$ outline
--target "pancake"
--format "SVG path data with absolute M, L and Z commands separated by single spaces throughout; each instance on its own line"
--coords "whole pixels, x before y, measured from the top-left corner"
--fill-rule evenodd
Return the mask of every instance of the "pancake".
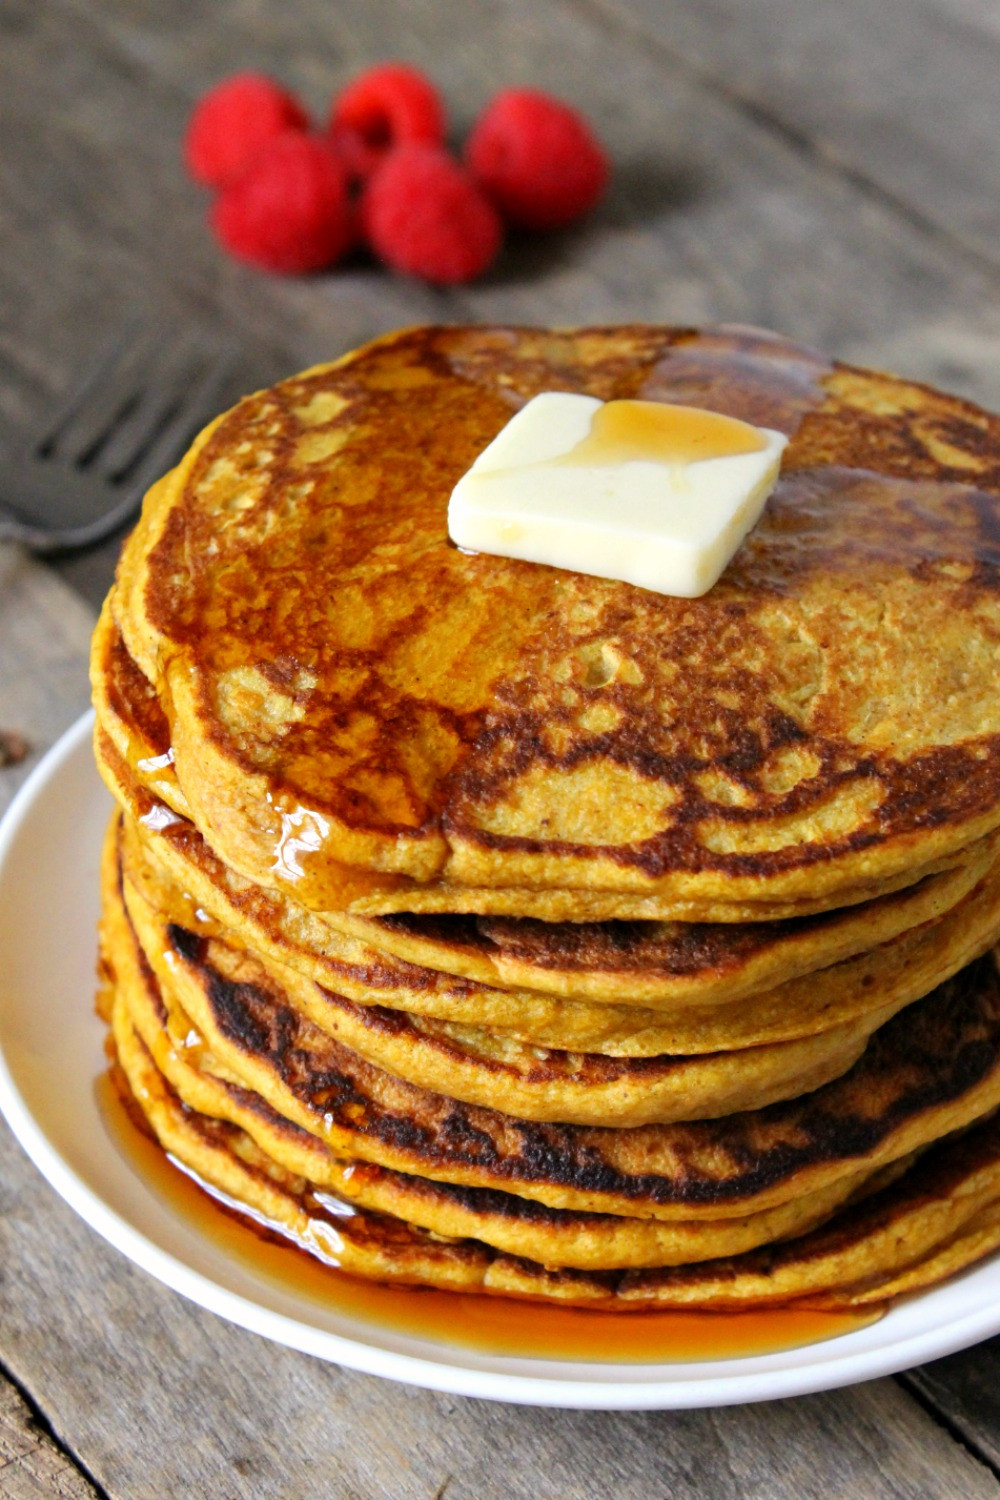
M 543 999 L 532 992 L 501 992 L 405 964 L 327 931 L 312 932 L 317 920 L 225 871 L 196 834 L 177 825 L 147 837 L 128 819 L 122 844 L 129 877 L 156 909 L 178 925 L 248 949 L 288 988 L 291 969 L 354 1005 L 383 1007 L 417 1016 L 425 1036 L 513 1061 L 515 1043 L 630 1057 L 735 1051 L 834 1033 L 863 1035 L 991 947 L 1000 932 L 1000 871 L 994 867 L 946 916 L 907 933 L 890 944 L 742 1003 L 704 1007 L 684 1006 L 676 1013 Z M 297 987 L 313 1020 L 338 1032 L 332 1005 Z M 530 1056 L 521 1070 L 538 1071 L 538 1059 Z M 447 1091 L 468 1097 L 454 1079 Z M 404 1023 L 387 1018 L 383 1022 L 390 1032 Z M 810 1074 L 804 1071 L 799 1092 L 804 1091 Z M 358 1032 L 352 1044 L 366 1050 Z M 384 1028 L 381 1045 L 391 1045 Z
M 820 1222 L 876 1175 L 863 1170 L 792 1202 L 739 1218 L 685 1222 L 561 1210 L 504 1192 L 427 1179 L 340 1155 L 273 1108 L 262 1096 L 238 1081 L 198 1034 L 186 1012 L 157 983 L 136 942 L 127 939 L 113 905 L 109 909 L 105 939 L 105 964 L 115 975 L 115 1002 L 183 1106 L 239 1126 L 282 1168 L 335 1192 L 345 1201 L 388 1213 L 441 1235 L 475 1237 L 496 1247 L 551 1263 L 598 1270 L 684 1263 L 740 1251 Z M 114 1024 L 120 1035 L 122 1018 Z
M 342 930 L 398 957 L 504 988 L 619 1003 L 625 993 L 633 1003 L 664 1009 L 682 1005 L 734 1004 L 873 948 L 944 914 L 960 902 L 996 860 L 998 843 L 995 833 L 962 850 L 960 862 L 890 895 L 817 915 L 735 923 L 632 921 L 550 923 L 531 918 L 394 915 L 368 919 L 347 915 L 337 924 Z
M 1000 1102 L 1000 983 L 994 954 L 979 960 L 875 1032 L 859 1062 L 843 1077 L 798 1099 L 710 1121 L 611 1129 L 527 1121 L 417 1088 L 374 1066 L 296 1013 L 259 965 L 219 943 L 173 928 L 143 951 L 168 1009 L 175 1005 L 193 1025 L 193 1046 L 205 1046 L 231 1079 L 261 1095 L 279 1115 L 324 1141 L 334 1152 L 443 1182 L 500 1189 L 555 1208 L 669 1220 L 738 1218 L 804 1199 L 860 1172 L 872 1172 L 983 1116 Z
M 459 1024 L 497 1026 L 529 1044 L 584 1048 L 629 1056 L 730 1049 L 792 1039 L 845 1023 L 887 1005 L 907 1003 L 989 946 L 997 935 L 996 883 L 952 911 L 950 923 L 852 963 L 843 963 L 721 1017 L 693 1006 L 667 1026 L 647 1009 L 621 1006 L 616 1018 L 596 1013 L 594 1007 L 541 1005 L 531 993 L 516 992 L 514 1005 L 492 987 L 458 985 L 344 937 L 294 903 L 260 890 L 226 869 L 191 828 L 176 817 L 157 818 L 155 804 L 138 789 L 108 736 L 99 728 L 96 747 L 105 779 L 151 833 L 138 859 L 159 867 L 152 880 L 174 882 L 195 895 L 177 920 L 203 922 L 206 909 L 261 951 L 293 965 L 362 1004 L 375 1002 Z M 809 948 L 809 929 L 819 929 L 819 957 L 859 944 L 863 923 L 849 919 L 846 935 L 840 915 L 786 925 L 758 924 L 750 934 L 732 927 L 701 929 L 689 938 L 677 924 L 650 937 L 631 928 L 627 935 L 587 928 L 582 952 L 595 950 L 609 973 L 608 950 L 622 950 L 643 951 L 662 974 L 680 970 L 677 1000 L 689 1002 L 692 991 L 737 1000 L 766 972 L 801 965 Z M 995 853 L 989 840 L 968 855 L 965 866 L 856 913 L 867 919 L 876 938 L 939 911 L 967 891 Z M 521 922 L 511 939 L 564 955 L 572 951 L 572 925 L 539 942 L 536 923 Z M 649 972 L 641 963 L 630 966 L 640 985 Z M 776 955 L 769 965 L 767 938 L 773 932 Z M 153 899 L 162 907 L 167 899 L 162 893 Z
M 490 1106 L 502 1098 L 506 1112 L 528 1119 L 619 1126 L 719 1116 L 799 1095 L 844 1073 L 862 1052 L 871 1033 L 895 1011 L 892 1004 L 803 1040 L 705 1055 L 626 1059 L 525 1045 L 483 1028 L 421 1022 L 402 1012 L 367 1003 L 355 1003 L 272 958 L 268 963 L 247 948 L 242 949 L 280 990 L 286 1002 L 323 1031 L 398 1078 L 466 1102 Z M 129 916 L 144 949 L 168 945 L 173 913 L 156 905 L 125 861 L 124 889 Z M 228 950 L 234 951 L 233 934 L 219 933 Z M 197 924 L 198 937 L 206 938 L 205 924 Z M 1000 908 L 1000 875 L 994 902 Z M 183 898 L 169 903 L 175 913 Z
M 202 435 L 181 465 L 151 493 L 122 561 L 113 610 L 131 656 L 152 685 L 170 728 L 174 774 L 195 822 L 230 867 L 317 910 L 481 912 L 554 920 L 767 918 L 851 904 L 919 880 L 1000 824 L 998 421 L 969 403 L 881 374 L 831 364 L 789 343 L 745 331 L 627 328 L 548 332 L 511 329 L 410 329 L 246 400 Z M 681 600 L 545 567 L 461 552 L 448 544 L 444 514 L 451 487 L 523 400 L 544 389 L 692 401 L 790 431 L 782 476 L 763 518 L 716 586 L 700 600 Z
M 318 1258 L 349 1273 L 382 1281 L 511 1296 L 618 1311 L 675 1308 L 730 1311 L 759 1306 L 849 1307 L 884 1302 L 890 1297 L 929 1286 L 983 1257 L 1000 1244 L 1000 1131 L 995 1120 L 930 1150 L 922 1159 L 919 1179 L 909 1172 L 816 1231 L 760 1251 L 681 1268 L 601 1273 L 544 1265 L 501 1253 L 470 1238 L 446 1239 L 390 1216 L 351 1206 L 279 1164 L 237 1126 L 184 1106 L 157 1070 L 119 1002 L 113 1015 L 121 1078 L 131 1107 L 143 1115 L 164 1147 L 227 1207 L 242 1210 Z
M 623 1003 L 638 1006 L 731 1004 L 873 948 L 940 916 L 964 898 L 996 859 L 997 839 L 993 835 L 963 852 L 961 864 L 888 897 L 822 915 L 779 921 L 723 925 L 655 922 L 545 923 L 530 919 L 411 916 L 364 918 L 338 912 L 319 919 L 335 931 L 326 931 L 292 899 L 274 894 L 274 914 L 264 925 L 302 930 L 297 945 L 304 951 L 349 952 L 351 965 L 360 962 L 358 946 L 496 988 Z M 96 749 L 103 775 L 118 800 L 147 823 L 158 794 L 179 817 L 187 817 L 169 755 L 169 732 L 149 685 L 131 660 L 113 622 L 109 600 L 98 623 L 93 656 L 94 692 L 100 718 Z M 186 889 L 199 890 L 198 901 L 212 910 L 221 901 L 226 923 L 241 925 L 235 908 L 257 888 L 228 869 L 196 833 L 185 839 L 178 824 L 169 822 L 161 862 L 171 866 Z M 143 765 L 148 794 L 144 799 L 133 766 Z M 177 843 L 186 865 L 182 875 L 170 850 Z M 268 896 L 254 899 L 259 918 Z
M 653 995 L 683 990 L 699 977 L 680 952 L 664 963 L 660 938 L 673 950 L 688 927 L 712 934 L 718 960 L 728 941 L 713 924 L 757 925 L 763 941 L 755 943 L 742 934 L 738 947 L 749 959 L 750 986 L 762 984 L 769 965 L 767 926 L 787 922 L 793 929 L 818 911 L 829 923 L 807 923 L 803 931 L 786 933 L 774 956 L 804 968 L 809 951 L 819 960 L 852 951 L 860 935 L 891 934 L 949 904 L 966 871 L 997 847 L 996 830 L 974 843 L 878 883 L 839 892 L 843 908 L 833 913 L 826 901 L 715 902 L 709 925 L 697 903 L 676 901 L 670 923 L 655 922 L 656 907 L 630 897 L 620 906 L 633 936 L 644 935 L 629 966 L 635 979 Z M 97 719 L 95 750 L 99 770 L 118 802 L 157 829 L 170 826 L 175 816 L 190 821 L 193 813 L 177 776 L 170 728 L 152 686 L 130 657 L 114 618 L 115 588 L 106 599 L 94 635 L 90 668 Z M 490 911 L 501 914 L 531 908 L 535 898 L 525 891 L 456 892 L 444 885 L 423 891 L 417 906 L 443 916 L 424 918 L 405 912 L 378 918 L 343 909 L 319 914 L 340 932 L 387 948 L 398 956 L 416 956 L 460 974 L 489 968 L 497 954 L 476 952 L 469 924 L 452 913 Z M 514 967 L 528 986 L 539 982 L 551 992 L 612 996 L 620 985 L 623 967 L 620 941 L 609 973 L 598 967 L 590 975 L 579 962 L 560 976 L 557 958 L 539 961 L 538 932 L 560 933 L 552 952 L 564 955 L 575 947 L 574 935 L 605 915 L 622 929 L 607 895 L 578 891 L 560 896 L 547 892 L 548 921 L 529 918 L 514 925 L 522 932 L 534 922 L 535 939 L 511 943 L 513 961 L 500 959 L 493 982 L 511 982 Z M 525 968 L 526 953 L 533 950 L 537 962 Z M 731 966 L 725 983 L 741 981 Z M 588 943 L 597 959 L 599 945 Z M 610 948 L 603 942 L 605 964 Z

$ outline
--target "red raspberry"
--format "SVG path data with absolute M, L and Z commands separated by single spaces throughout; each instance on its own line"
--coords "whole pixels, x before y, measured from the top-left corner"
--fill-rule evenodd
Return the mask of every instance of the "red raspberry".
M 353 184 L 364 182 L 383 158 L 385 150 L 371 146 L 358 131 L 350 128 L 337 126 L 330 129 L 328 139 L 335 153 L 342 162 L 349 180 Z
M 232 76 L 207 92 L 196 106 L 190 118 L 184 142 L 184 159 L 190 173 L 197 181 L 219 188 L 240 172 L 267 141 L 288 129 L 307 130 L 309 123 L 307 114 L 297 99 L 265 74 L 247 72 Z
M 289 130 L 265 145 L 242 175 L 226 186 L 211 212 L 211 223 L 220 242 L 236 257 L 272 272 L 301 273 L 323 269 L 338 259 L 352 244 L 355 230 L 345 171 L 326 139 Z
M 393 146 L 417 142 L 439 146 L 443 141 L 446 127 L 445 113 L 439 93 L 426 75 L 408 64 L 388 62 L 369 68 L 352 81 L 334 100 L 331 108 L 330 127 L 335 136 L 344 131 L 355 132 L 371 152 L 370 170 Z
M 363 220 L 373 251 L 392 268 L 441 284 L 464 282 L 487 270 L 502 243 L 502 225 L 492 205 L 457 161 L 439 147 L 415 144 L 401 146 L 389 153 L 368 183 L 362 202 Z
M 545 231 L 563 226 L 590 210 L 603 194 L 609 172 L 608 159 L 583 117 L 571 107 L 537 90 L 513 87 L 499 93 L 480 117 L 466 144 L 465 157 L 470 170 L 512 225 Z

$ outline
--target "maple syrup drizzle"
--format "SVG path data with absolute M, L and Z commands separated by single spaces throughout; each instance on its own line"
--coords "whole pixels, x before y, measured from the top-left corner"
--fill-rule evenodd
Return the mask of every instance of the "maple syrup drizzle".
M 595 411 L 588 435 L 553 462 L 563 465 L 611 466 L 636 461 L 648 461 L 679 465 L 761 451 L 765 446 L 765 439 L 754 427 L 736 418 L 696 407 L 641 400 L 611 400 Z
M 251 1220 L 224 1208 L 185 1170 L 173 1166 L 161 1146 L 136 1123 L 107 1073 L 95 1085 L 99 1107 L 110 1136 L 126 1161 L 173 1211 L 244 1267 L 278 1288 L 343 1314 L 379 1324 L 393 1331 L 497 1355 L 612 1363 L 716 1360 L 776 1352 L 823 1341 L 867 1326 L 881 1317 L 881 1309 L 842 1313 L 781 1309 L 733 1313 L 648 1312 L 617 1313 L 560 1307 L 502 1297 L 387 1285 L 358 1279 L 320 1262 L 295 1243 L 253 1224 Z

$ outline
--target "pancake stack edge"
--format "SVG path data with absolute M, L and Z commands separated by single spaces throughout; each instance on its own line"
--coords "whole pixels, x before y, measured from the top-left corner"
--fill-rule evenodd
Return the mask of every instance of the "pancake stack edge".
M 997 419 L 890 377 L 847 370 L 767 334 L 634 328 L 573 331 L 411 330 L 247 400 L 200 438 L 186 461 L 151 493 L 94 637 L 97 762 L 118 803 L 103 861 L 102 996 L 121 1079 L 164 1147 L 208 1183 L 354 1275 L 613 1308 L 866 1305 L 934 1283 L 1000 1244 L 1000 740 L 996 703 L 1000 594 L 986 516 L 997 511 Z M 451 554 L 441 520 L 451 483 L 515 401 L 548 387 L 691 401 L 790 431 L 785 478 L 761 526 L 705 601 L 677 601 L 555 570 Z M 935 634 L 917 650 L 913 610 Z

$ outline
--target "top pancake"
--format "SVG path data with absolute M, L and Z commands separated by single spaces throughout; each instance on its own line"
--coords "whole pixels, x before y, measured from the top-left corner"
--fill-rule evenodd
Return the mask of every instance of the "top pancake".
M 535 995 L 662 1008 L 726 1006 L 769 991 L 771 1019 L 786 1027 L 828 1009 L 828 981 L 842 1001 L 845 984 L 829 970 L 857 955 L 881 948 L 917 928 L 937 927 L 945 914 L 984 949 L 1000 935 L 993 915 L 981 931 L 966 912 L 967 898 L 998 857 L 997 831 L 964 850 L 961 864 L 881 898 L 819 915 L 739 924 L 665 922 L 555 923 L 522 918 L 398 914 L 379 917 L 310 912 L 291 897 L 248 881 L 218 859 L 186 816 L 189 811 L 169 761 L 169 730 L 148 684 L 127 655 L 105 605 L 95 632 L 92 665 L 97 724 L 94 755 L 107 785 L 129 816 L 132 837 L 142 846 L 141 858 L 203 908 L 216 911 L 247 947 L 262 944 L 329 985 L 360 984 L 362 1001 L 378 990 L 383 1004 L 503 1027 L 541 1021 Z M 547 1005 L 541 1011 L 558 1024 L 559 1045 L 598 1018 Z M 809 975 L 808 995 L 787 993 L 787 983 Z M 880 990 L 895 964 L 886 952 L 878 966 Z M 646 1036 L 655 1017 L 641 1010 L 633 1019 Z M 653 1050 L 699 1050 L 663 1044 L 662 1037 Z M 713 1041 L 705 1050 L 727 1045 L 711 1027 Z M 742 1031 L 740 1045 L 765 1039 Z M 970 949 L 953 961 L 959 966 L 974 955 Z M 739 1017 L 744 1028 L 750 1012 L 743 1005 Z M 134 768 L 144 765 L 144 786 Z M 606 1037 L 606 1016 L 596 1031 Z
M 152 492 L 121 567 L 114 614 L 133 658 L 154 686 L 170 727 L 176 778 L 197 825 L 224 859 L 252 880 L 293 889 L 298 902 L 321 910 L 491 912 L 557 919 L 627 917 L 733 919 L 741 905 L 765 914 L 846 904 L 913 881 L 1000 823 L 1000 443 L 1000 422 L 967 403 L 882 374 L 829 365 L 807 350 L 750 331 L 629 328 L 550 332 L 504 329 L 413 329 L 246 400 L 206 432 L 180 467 Z M 525 398 L 549 389 L 692 402 L 790 432 L 781 479 L 762 520 L 716 586 L 700 600 L 682 600 L 547 567 L 457 551 L 446 539 L 450 488 Z

